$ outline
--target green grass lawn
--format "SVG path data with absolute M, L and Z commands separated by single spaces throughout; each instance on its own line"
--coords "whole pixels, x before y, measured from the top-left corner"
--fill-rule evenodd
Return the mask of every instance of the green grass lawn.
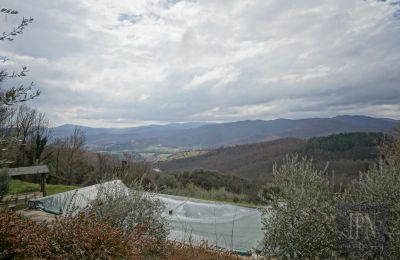
M 26 193 L 40 191 L 40 187 L 39 184 L 26 182 L 19 180 L 12 180 L 10 186 L 10 190 L 9 194 L 13 194 Z M 47 195 L 50 195 L 59 193 L 79 188 L 79 187 L 75 186 L 59 185 L 50 184 L 46 184 L 46 187 Z

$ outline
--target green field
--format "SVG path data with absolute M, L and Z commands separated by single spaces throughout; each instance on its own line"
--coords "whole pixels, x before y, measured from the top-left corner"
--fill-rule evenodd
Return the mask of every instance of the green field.
M 23 193 L 36 192 L 40 191 L 40 187 L 39 184 L 35 183 L 26 182 L 19 180 L 12 180 L 11 182 L 9 195 L 10 194 L 18 194 Z M 79 188 L 79 187 L 75 186 L 59 185 L 50 184 L 46 184 L 46 187 L 47 195 L 50 195 L 59 193 Z
M 172 154 L 164 159 L 164 161 L 167 160 L 173 160 L 184 159 L 197 156 L 204 154 L 208 152 L 207 150 L 193 150 L 191 151 L 185 151 L 179 152 Z

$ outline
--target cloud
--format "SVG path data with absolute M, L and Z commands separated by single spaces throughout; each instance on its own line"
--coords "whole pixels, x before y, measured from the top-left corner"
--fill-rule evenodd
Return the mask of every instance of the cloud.
M 213 121 L 225 121 L 249 119 L 271 119 L 281 117 L 333 116 L 337 114 L 361 114 L 399 118 L 400 83 L 400 22 L 396 15 L 399 5 L 391 5 L 389 1 L 340 0 L 334 1 L 307 0 L 294 2 L 275 0 L 226 0 L 220 1 L 200 0 L 121 0 L 117 1 L 97 0 L 34 0 L 20 1 L 4 0 L 2 6 L 19 10 L 21 16 L 2 17 L 1 30 L 14 27 L 22 16 L 31 16 L 36 19 L 14 43 L 1 42 L 0 56 L 7 56 L 10 60 L 4 66 L 15 68 L 26 65 L 31 69 L 28 80 L 33 80 L 42 91 L 42 95 L 29 103 L 47 114 L 54 124 L 73 123 L 95 126 L 129 126 L 152 122 Z
M 229 83 L 235 82 L 239 78 L 239 74 L 238 70 L 231 66 L 227 67 L 219 67 L 215 68 L 210 71 L 208 71 L 201 75 L 193 77 L 191 81 L 187 85 L 183 86 L 183 90 L 191 90 L 196 89 L 200 86 L 205 85 L 205 87 L 214 87 L 223 86 Z

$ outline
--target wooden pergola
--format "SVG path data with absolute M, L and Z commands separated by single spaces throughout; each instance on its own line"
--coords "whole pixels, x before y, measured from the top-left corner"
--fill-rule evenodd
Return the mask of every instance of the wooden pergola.
M 49 170 L 47 166 L 45 165 L 40 165 L 38 166 L 23 167 L 13 168 L 9 168 L 7 169 L 8 175 L 12 177 L 16 176 L 29 175 L 40 175 L 40 190 L 43 194 L 43 197 L 47 195 L 45 187 L 46 183 L 46 175 L 49 174 Z

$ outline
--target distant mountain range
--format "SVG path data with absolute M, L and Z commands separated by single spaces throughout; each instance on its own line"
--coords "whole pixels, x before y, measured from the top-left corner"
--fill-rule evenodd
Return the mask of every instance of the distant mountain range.
M 242 144 L 254 143 L 274 140 L 282 138 L 296 138 L 305 139 L 316 136 L 324 136 L 336 133 L 357 132 L 380 132 L 389 133 L 392 129 L 400 124 L 400 121 L 386 118 L 376 118 L 364 116 L 349 116 L 345 115 L 331 118 L 315 118 L 291 120 L 292 119 L 279 119 L 266 121 L 262 120 L 250 120 L 226 123 L 205 123 L 201 122 L 161 125 L 154 125 L 126 128 L 96 128 L 72 125 L 64 125 L 54 128 L 53 137 L 58 138 L 62 138 L 72 134 L 74 128 L 79 127 L 86 132 L 88 146 L 93 150 L 131 150 L 144 149 L 150 146 L 158 146 L 174 148 L 184 148 L 188 149 L 199 148 L 205 148 L 205 149 Z

